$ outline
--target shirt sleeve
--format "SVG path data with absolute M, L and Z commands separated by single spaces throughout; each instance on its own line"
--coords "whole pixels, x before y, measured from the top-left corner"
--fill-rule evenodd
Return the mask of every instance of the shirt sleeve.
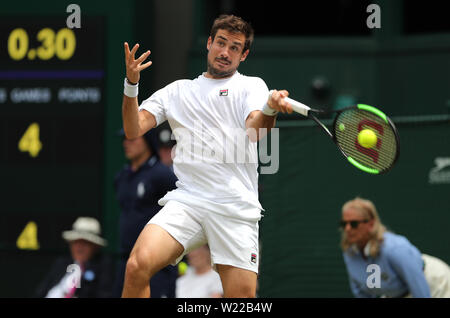
M 167 86 L 157 91 L 147 99 L 143 101 L 139 107 L 139 111 L 145 110 L 153 114 L 157 122 L 156 126 L 158 126 L 166 120 L 167 120 L 166 113 L 166 107 L 170 104 L 169 99 L 170 93 L 169 95 L 170 86 Z
M 255 110 L 262 110 L 263 106 L 267 103 L 269 91 L 267 86 L 265 82 L 260 78 L 257 77 L 253 78 L 248 90 L 244 105 L 244 122 L 250 113 Z
M 412 246 L 406 246 L 402 245 L 392 250 L 388 253 L 388 258 L 389 262 L 399 276 L 409 288 L 409 291 L 414 298 L 427 298 L 431 297 L 430 290 L 423 271 L 423 261 L 420 254 L 415 252 Z

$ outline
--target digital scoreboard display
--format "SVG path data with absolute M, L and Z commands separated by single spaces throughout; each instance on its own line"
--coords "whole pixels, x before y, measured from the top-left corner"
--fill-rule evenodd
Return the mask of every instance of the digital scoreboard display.
M 66 15 L 56 16 L 0 16 L 0 191 L 1 195 L 0 218 L 0 249 L 4 251 L 23 250 L 61 250 L 67 248 L 61 236 L 62 231 L 70 229 L 77 216 L 93 216 L 101 219 L 101 197 L 103 173 L 105 92 L 105 21 L 100 17 L 84 17 L 82 28 L 69 29 L 66 25 Z

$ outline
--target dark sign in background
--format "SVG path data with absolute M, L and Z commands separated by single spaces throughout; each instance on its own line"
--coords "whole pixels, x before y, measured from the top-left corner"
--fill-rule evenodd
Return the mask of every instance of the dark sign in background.
M 99 218 L 101 213 L 102 172 L 105 88 L 105 65 L 104 60 L 105 48 L 104 19 L 97 17 L 84 18 L 82 29 L 67 29 L 66 24 L 67 15 L 34 17 L 30 16 L 9 17 L 3 16 L 0 20 L 0 190 L 3 197 L 0 218 L 0 246 L 6 250 L 37 250 L 46 251 L 66 248 L 61 236 L 62 231 L 69 229 L 77 216 L 88 215 Z

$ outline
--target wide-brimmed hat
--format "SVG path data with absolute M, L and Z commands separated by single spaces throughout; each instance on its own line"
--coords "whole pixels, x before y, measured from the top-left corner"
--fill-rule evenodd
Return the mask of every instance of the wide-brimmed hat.
M 76 240 L 85 240 L 101 246 L 106 246 L 107 242 L 104 238 L 101 237 L 101 228 L 100 224 L 97 219 L 90 217 L 79 217 L 74 223 L 71 230 L 62 232 L 62 237 L 68 242 Z

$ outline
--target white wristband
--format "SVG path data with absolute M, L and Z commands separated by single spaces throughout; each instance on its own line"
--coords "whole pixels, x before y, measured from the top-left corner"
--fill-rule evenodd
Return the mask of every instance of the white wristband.
M 263 107 L 262 111 L 263 113 L 264 114 L 268 116 L 276 116 L 278 113 L 278 111 L 272 108 L 266 103 Z
M 124 80 L 124 95 L 128 97 L 133 98 L 138 96 L 138 88 L 139 84 L 133 85 L 129 84 L 126 78 Z

